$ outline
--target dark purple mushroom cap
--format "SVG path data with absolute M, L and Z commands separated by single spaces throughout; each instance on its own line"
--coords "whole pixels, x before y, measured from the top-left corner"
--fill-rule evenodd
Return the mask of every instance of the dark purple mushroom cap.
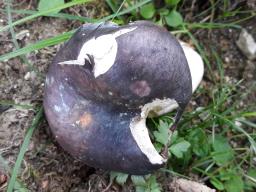
M 50 66 L 46 79 L 44 102 L 45 113 L 52 132 L 62 147 L 75 157 L 85 162 L 90 166 L 133 174 L 147 174 L 163 166 L 166 160 L 157 153 L 150 141 L 145 123 L 146 118 L 149 114 L 157 116 L 177 108 L 176 124 L 192 95 L 192 85 L 190 72 L 186 58 L 179 42 L 165 29 L 145 21 L 139 21 L 121 27 L 112 23 L 90 24 L 83 25 L 59 51 Z

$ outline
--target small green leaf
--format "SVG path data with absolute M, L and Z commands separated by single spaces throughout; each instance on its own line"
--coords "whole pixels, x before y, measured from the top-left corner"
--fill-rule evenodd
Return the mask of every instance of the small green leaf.
M 65 4 L 64 0 L 40 0 L 38 5 L 38 9 L 39 11 L 43 11 L 57 7 Z M 54 12 L 51 13 L 57 13 L 60 11 L 58 10 Z
M 211 178 L 210 181 L 215 188 L 219 190 L 224 190 L 224 186 L 222 182 L 215 178 Z
M 173 133 L 172 131 L 171 139 L 169 140 L 171 140 L 171 144 L 175 143 L 177 141 L 178 137 L 178 132 L 176 129 Z
M 250 168 L 247 174 L 248 176 L 255 180 L 256 180 L 256 169 L 254 169 Z M 256 187 L 256 182 L 254 182 L 250 179 L 247 179 L 247 180 L 246 184 L 250 186 L 251 187 Z
M 229 170 L 224 169 L 220 169 L 219 174 L 219 176 L 220 180 L 225 181 L 230 180 L 233 174 L 233 172 Z
M 116 182 L 121 185 L 124 185 L 127 180 L 129 175 L 124 173 L 119 173 L 117 177 L 116 178 Z
M 164 25 L 162 17 L 157 21 L 155 22 L 157 25 L 162 26 Z
M 179 0 L 165 0 L 165 3 L 168 5 L 175 6 L 181 1 Z
M 165 16 L 169 14 L 169 10 L 165 8 L 159 10 L 159 14 L 162 16 Z
M 230 179 L 226 181 L 224 185 L 227 192 L 242 192 L 243 190 L 244 184 L 242 179 L 240 175 L 239 177 L 239 175 L 234 173 Z
M 182 24 L 183 23 L 183 19 L 180 13 L 175 10 L 172 10 L 166 17 L 165 15 L 165 20 L 168 26 L 175 27 L 176 27 Z
M 153 134 L 156 139 L 156 141 L 164 145 L 167 144 L 169 135 L 169 127 L 168 123 L 164 122 L 160 120 L 159 127 L 158 131 L 154 131 Z
M 188 148 L 190 147 L 190 143 L 184 140 L 180 142 L 173 145 L 169 148 L 170 152 L 176 156 L 178 158 L 182 158 L 184 153 L 187 152 Z
M 135 186 L 143 186 L 147 183 L 146 182 L 143 176 L 132 175 L 131 178 L 132 181 Z
M 161 192 L 161 188 L 158 183 L 155 176 L 151 176 L 149 180 L 150 182 L 150 192 Z
M 154 16 L 155 12 L 155 8 L 153 4 L 154 3 L 150 3 L 148 4 L 147 4 L 141 7 L 140 9 L 140 13 L 143 18 L 148 19 L 152 18 Z
M 124 173 L 119 172 L 115 172 L 114 171 L 110 172 L 110 180 L 113 181 L 115 179 L 118 184 L 123 185 L 124 185 L 124 184 L 127 180 L 129 175 Z
M 113 180 L 117 177 L 119 173 L 117 172 L 111 171 L 110 174 L 110 181 L 115 181 Z
M 136 186 L 135 189 L 136 192 L 146 192 L 146 190 L 144 186 Z
M 136 192 L 161 192 L 161 188 L 158 183 L 156 179 L 156 176 L 152 175 L 146 180 L 146 182 L 144 186 L 136 186 Z
M 208 143 L 208 139 L 205 133 L 202 129 L 198 128 L 193 130 L 188 134 L 187 140 L 191 143 L 192 147 L 192 150 L 196 155 L 200 157 L 204 157 L 208 155 L 210 148 L 210 144 Z
M 17 180 L 16 180 L 14 188 L 15 188 L 15 191 L 22 192 L 29 192 L 29 191 L 24 185 L 24 184 Z
M 226 138 L 223 137 L 219 135 L 219 136 L 217 135 L 215 139 L 213 144 L 213 148 L 214 152 L 213 151 L 212 156 L 214 160 L 219 166 L 224 165 L 228 163 L 234 159 L 234 152 L 230 145 L 229 144 Z

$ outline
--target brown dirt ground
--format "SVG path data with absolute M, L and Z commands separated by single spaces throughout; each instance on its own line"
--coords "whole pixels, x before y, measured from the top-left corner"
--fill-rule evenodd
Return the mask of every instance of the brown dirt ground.
M 48 191 L 63 192 L 70 191 L 74 192 L 91 191 L 101 191 L 108 186 L 108 172 L 86 166 L 85 164 L 74 159 L 64 151 L 54 140 L 51 136 L 47 122 L 45 120 L 35 132 L 22 164 L 21 174 L 20 178 L 27 186 L 32 191 Z M 34 67 L 38 69 L 42 76 L 31 73 L 30 68 L 18 57 L 6 62 L 0 63 L 0 100 L 14 101 L 15 103 L 36 105 L 41 103 L 42 99 L 44 83 L 44 76 L 51 61 L 59 46 L 53 46 L 25 56 Z M 240 52 L 236 46 L 235 41 L 238 37 L 240 30 L 236 29 L 225 29 L 208 31 L 200 29 L 193 32 L 207 51 L 214 47 L 223 60 L 227 78 L 231 80 L 239 80 L 244 77 L 243 86 L 245 90 L 252 86 L 256 79 L 255 74 L 256 74 L 255 63 L 246 59 Z M 27 109 L 10 108 L 4 111 L 0 109 L 0 152 L 7 161 L 10 167 L 13 167 L 27 128 L 31 125 L 31 122 L 35 114 L 33 110 Z M 78 27 L 82 23 L 61 19 L 43 17 L 16 27 L 14 31 L 18 34 L 27 30 L 29 35 L 21 36 L 18 40 L 19 45 L 22 46 L 47 38 Z M 69 13 L 91 17 L 100 17 L 107 14 L 107 7 L 99 0 L 98 3 L 91 4 L 84 6 L 78 6 L 67 10 Z M 10 33 L 3 31 L 0 35 L 0 55 L 15 50 Z M 23 1 L 15 0 L 13 6 L 14 9 L 32 9 L 36 7 L 36 2 L 23 0 Z M 254 19 L 243 24 L 244 27 L 256 37 L 256 23 Z M 132 187 L 129 184 L 123 187 L 113 184 L 109 191 L 133 191 Z M 211 84 L 210 77 L 206 74 L 202 85 L 206 90 L 210 90 Z M 7 24 L 6 16 L 4 12 L 0 13 L 0 27 Z M 249 104 L 255 100 L 256 93 L 252 92 L 249 100 L 242 105 Z M 167 192 L 171 178 L 167 177 L 165 187 Z M 203 98 L 200 104 L 208 103 L 209 98 Z M 16 20 L 22 16 L 13 14 L 13 20 Z M 7 183 L 0 183 L 0 192 Z M 6 171 L 0 166 L 0 175 Z M 0 8 L 5 9 L 4 4 L 0 1 Z M 213 69 L 216 74 L 216 65 L 212 63 Z

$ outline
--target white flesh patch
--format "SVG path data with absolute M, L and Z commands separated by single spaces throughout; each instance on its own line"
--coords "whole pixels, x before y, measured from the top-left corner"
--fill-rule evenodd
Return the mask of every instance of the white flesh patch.
M 192 79 L 192 92 L 194 92 L 200 83 L 202 79 L 204 71 L 204 66 L 203 61 L 200 55 L 192 48 L 187 43 L 180 41 L 179 41 L 182 47 L 184 52 L 189 66 Z
M 146 104 L 142 107 L 141 116 L 138 120 L 136 116 L 131 122 L 130 125 L 130 129 L 133 136 L 137 144 L 140 149 L 146 156 L 152 164 L 162 164 L 167 161 L 162 156 L 158 154 L 157 150 L 154 147 L 150 139 L 147 127 L 146 126 L 146 118 L 149 116 L 158 116 L 172 111 L 178 107 L 178 103 L 175 100 L 171 99 L 167 99 L 159 100 L 161 99 L 157 99 L 149 103 Z
M 58 64 L 62 65 L 66 64 L 64 65 L 79 65 L 83 66 L 84 65 L 84 61 L 76 60 L 71 60 L 67 61 L 59 62 Z
M 106 73 L 111 67 L 114 63 L 115 61 L 118 48 L 116 38 L 122 35 L 130 32 L 136 29 L 138 27 L 132 27 L 134 28 L 130 28 L 122 29 L 112 34 L 103 35 L 96 38 L 93 38 L 84 43 L 84 44 L 81 49 L 77 58 L 77 60 L 73 60 L 61 62 L 59 64 L 85 65 L 85 59 L 89 61 L 90 62 L 88 55 L 91 55 L 93 60 L 94 60 L 94 65 L 93 72 L 96 79 L 99 75 Z
M 143 118 L 152 117 L 156 117 L 167 113 L 172 111 L 177 108 L 178 108 L 178 103 L 173 99 L 169 99 L 169 98 L 167 99 L 162 99 L 164 100 L 156 99 L 154 100 L 150 103 L 145 104 L 142 108 L 141 117 Z
M 140 149 L 146 156 L 152 164 L 163 164 L 165 161 L 162 156 L 160 156 L 154 147 L 150 139 L 147 127 L 146 126 L 146 119 L 141 119 L 138 121 L 135 120 L 131 122 L 130 126 L 131 132 L 137 144 Z

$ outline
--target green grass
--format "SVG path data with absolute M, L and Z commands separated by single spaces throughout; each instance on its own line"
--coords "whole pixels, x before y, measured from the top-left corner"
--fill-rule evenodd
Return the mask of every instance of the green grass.
M 11 177 L 8 184 L 7 192 L 12 192 L 14 189 L 16 181 L 17 176 L 19 172 L 20 168 L 22 162 L 26 151 L 28 147 L 29 143 L 34 131 L 39 125 L 42 119 L 43 115 L 43 107 L 41 107 L 37 113 L 34 119 L 33 120 L 31 127 L 29 127 L 26 134 L 24 138 L 24 140 L 20 148 L 20 150 L 16 161 L 13 169 L 11 173 Z
M 164 187 L 161 182 L 164 178 L 172 176 L 181 177 L 188 179 L 195 179 L 188 176 L 192 173 L 197 176 L 198 180 L 209 183 L 211 187 L 219 190 L 228 192 L 255 191 L 256 181 L 256 167 L 253 159 L 256 153 L 255 132 L 256 124 L 250 120 L 256 117 L 256 106 L 247 107 L 249 106 L 239 107 L 240 101 L 246 99 L 250 91 L 255 91 L 255 86 L 245 92 L 242 89 L 242 81 L 233 84 L 225 80 L 226 73 L 220 56 L 213 44 L 210 51 L 206 52 L 203 44 L 199 42 L 194 34 L 195 30 L 208 30 L 230 28 L 239 29 L 241 23 L 256 16 L 254 10 L 240 10 L 240 9 L 229 11 L 227 8 L 227 1 L 213 0 L 210 7 L 204 11 L 194 16 L 195 22 L 188 22 L 184 21 L 174 28 L 170 26 L 168 28 L 174 33 L 190 39 L 193 44 L 202 57 L 206 67 L 206 72 L 210 80 L 209 87 L 205 86 L 200 86 L 194 95 L 194 99 L 198 97 L 207 97 L 208 101 L 205 105 L 192 107 L 192 110 L 185 112 L 176 132 L 172 134 L 169 149 L 170 157 L 166 166 L 155 173 L 143 177 L 133 176 L 129 176 L 125 174 L 113 172 L 110 174 L 111 182 L 115 181 L 121 185 L 125 185 L 127 180 L 131 179 L 135 187 L 136 191 L 163 191 Z M 44 48 L 62 43 L 69 39 L 75 30 L 69 31 L 48 39 L 44 39 L 33 44 L 27 45 L 21 48 L 16 40 L 14 27 L 31 21 L 41 16 L 53 17 L 56 19 L 76 20 L 82 22 L 101 22 L 113 20 L 119 23 L 127 23 L 130 19 L 135 20 L 142 19 L 140 12 L 140 8 L 152 1 L 149 0 L 139 1 L 136 3 L 130 0 L 123 1 L 117 4 L 115 1 L 107 0 L 107 4 L 113 12 L 109 16 L 102 18 L 90 18 L 72 15 L 65 13 L 52 13 L 72 6 L 90 2 L 87 0 L 72 1 L 46 11 L 24 10 L 12 10 L 10 1 L 6 1 L 7 5 L 6 10 L 1 10 L 6 13 L 8 20 L 8 25 L 0 28 L 0 32 L 9 30 L 16 49 L 13 51 L 0 56 L 0 61 L 7 61 L 18 56 L 26 64 L 31 65 L 27 60 L 25 55 Z M 33 108 L 37 112 L 31 126 L 28 129 L 15 164 L 11 169 L 1 155 L 0 162 L 5 165 L 6 169 L 10 175 L 7 191 L 11 192 L 15 189 L 26 191 L 26 188 L 19 179 L 19 171 L 28 145 L 34 131 L 41 122 L 43 110 L 41 106 L 37 109 L 33 106 L 28 105 L 16 104 L 12 101 L 7 101 L 1 100 L 0 105 L 10 105 L 27 109 Z M 152 132 L 152 139 L 157 149 L 162 147 L 166 130 L 171 122 L 169 116 L 164 116 L 159 118 L 148 120 L 156 127 Z M 159 24 L 164 24 L 166 8 L 179 12 L 179 5 L 181 8 L 185 4 L 180 3 L 174 6 L 167 6 L 159 10 L 155 9 L 153 16 L 149 19 Z M 202 18 L 213 14 L 221 7 L 219 15 L 215 18 L 211 17 L 209 22 L 198 22 Z M 28 15 L 16 21 L 12 21 L 12 13 L 26 15 Z M 34 71 L 39 71 L 35 68 L 30 69 Z M 233 18 L 239 15 L 240 19 Z M 159 15 L 162 20 L 159 22 Z M 222 19 L 226 19 L 224 23 Z
M 38 17 L 48 15 L 46 14 L 51 14 L 53 12 L 60 10 L 77 5 L 85 3 L 92 1 L 93 0 L 75 0 L 77 1 L 70 2 L 63 5 L 58 6 L 54 8 L 43 11 L 38 12 L 34 14 L 28 16 L 16 21 L 11 24 L 8 25 L 1 28 L 0 27 L 0 32 L 10 29 L 12 27 L 23 24 L 24 23 L 34 19 Z
M 25 109 L 35 109 L 35 106 L 31 105 L 23 104 L 17 104 L 12 101 L 4 100 L 0 100 L 0 105 L 5 106 L 11 106 L 16 108 Z
M 54 17 L 62 19 L 73 20 L 79 21 L 82 22 L 88 22 L 90 23 L 97 22 L 98 19 L 96 19 L 85 17 L 78 16 L 64 13 L 57 13 L 53 14 L 47 14 L 48 17 Z M 39 13 L 39 11 L 29 10 L 15 10 L 13 9 L 9 11 L 12 13 L 23 15 L 34 15 Z M 7 13 L 5 9 L 0 9 L 0 11 Z M 9 26 L 11 26 L 10 23 Z

